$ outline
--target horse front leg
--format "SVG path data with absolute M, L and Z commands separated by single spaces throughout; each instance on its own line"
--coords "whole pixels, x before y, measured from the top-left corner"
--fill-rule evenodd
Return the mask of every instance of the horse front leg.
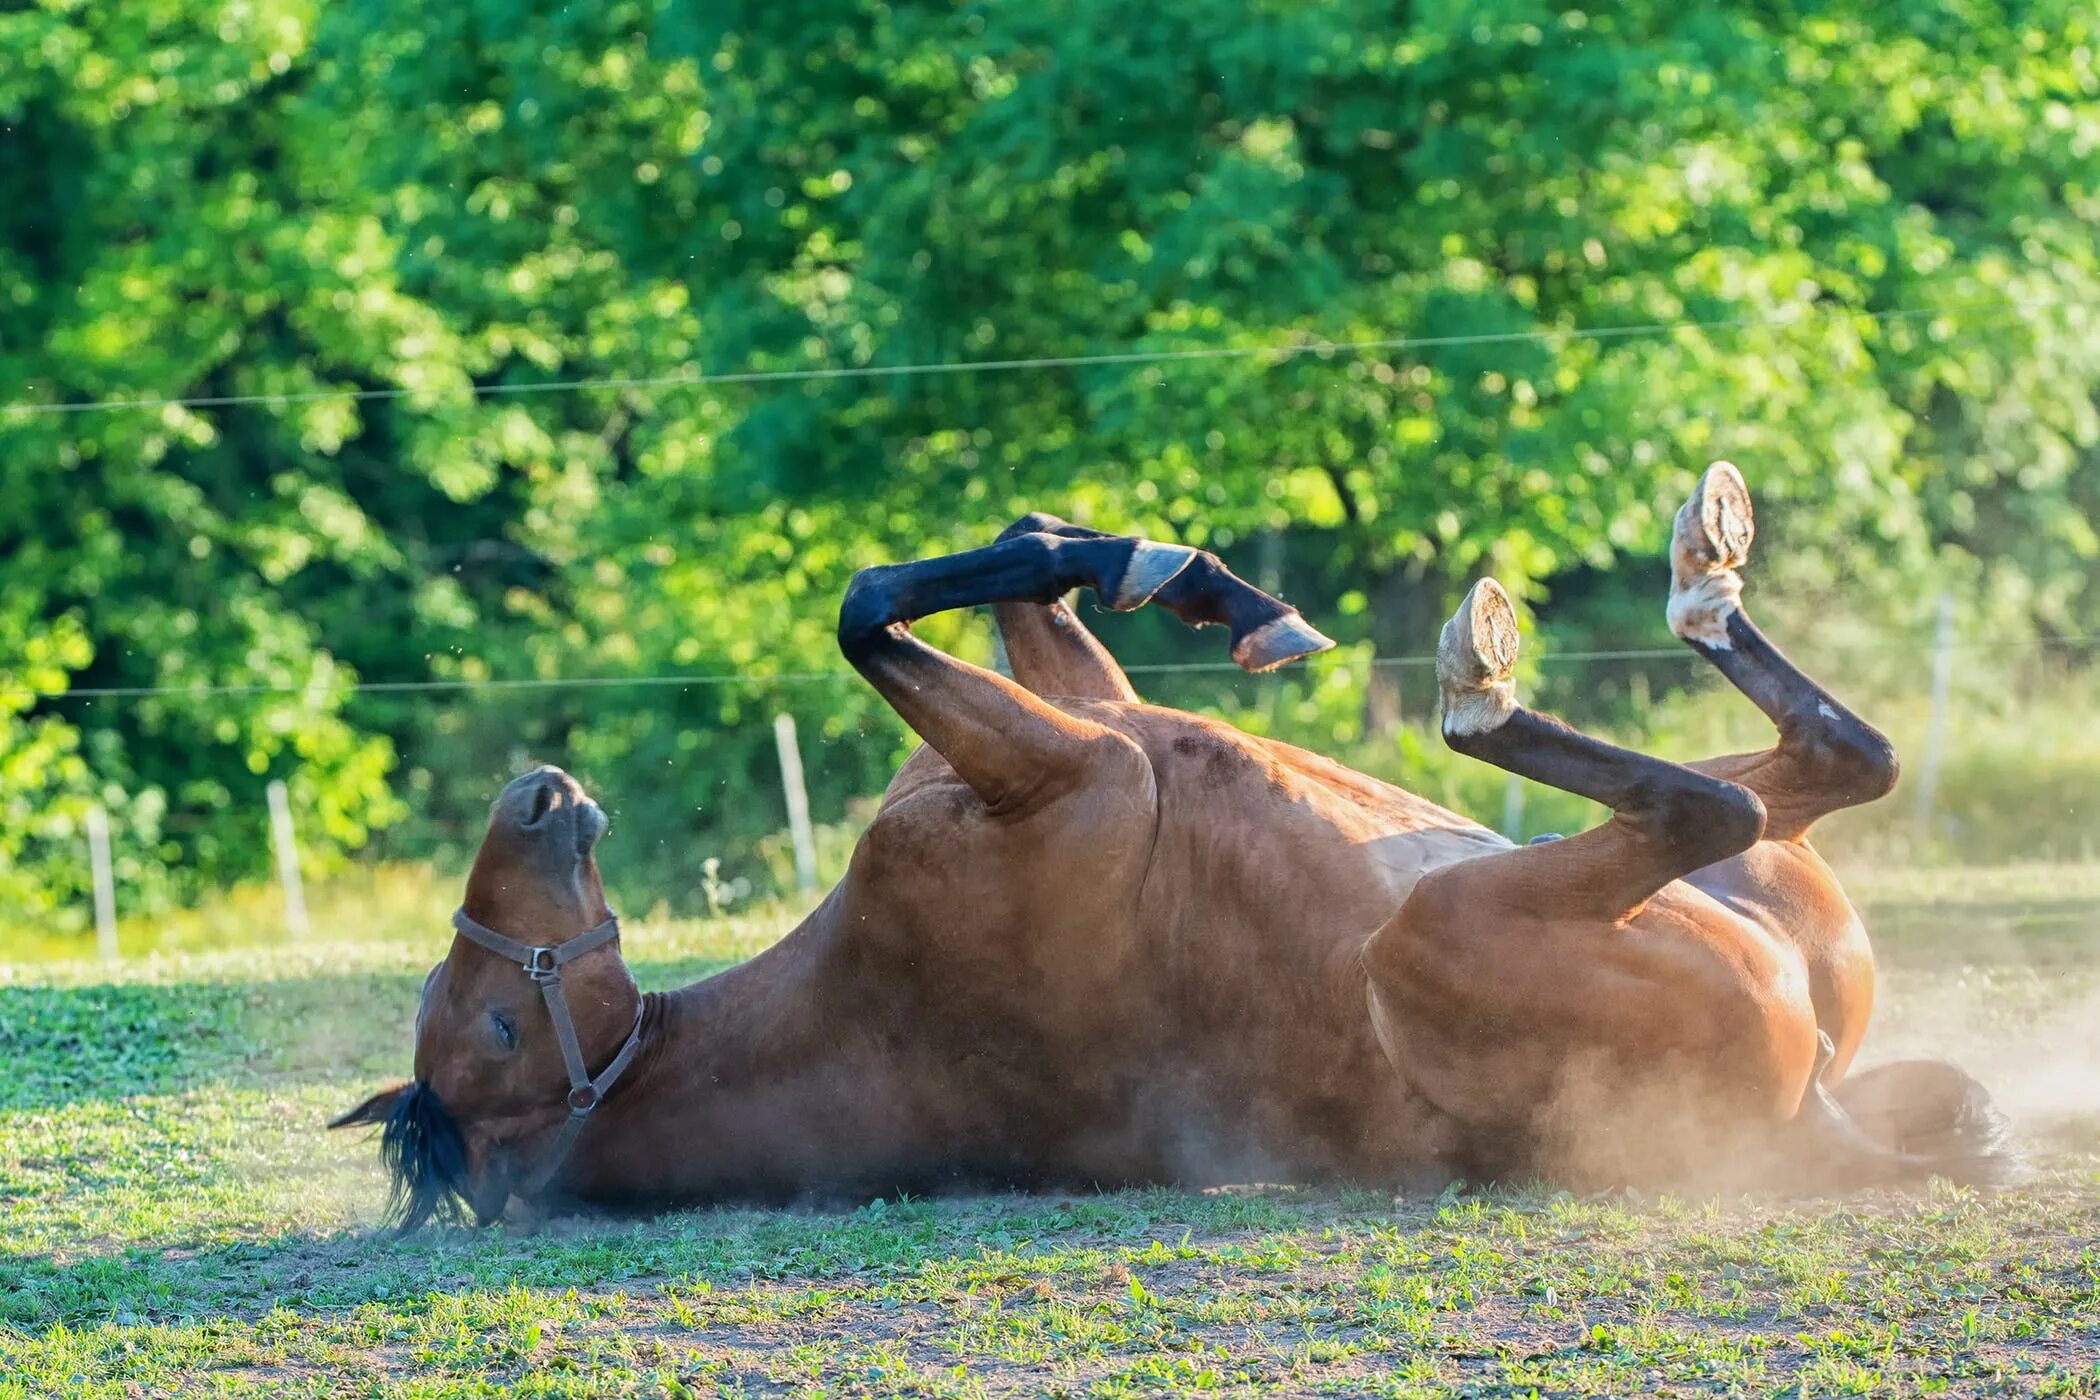
M 1249 671 L 1265 671 L 1332 645 L 1286 604 L 1241 579 L 1209 552 L 1140 541 L 1143 549 L 1161 551 L 1160 562 L 1172 572 L 1148 597 L 1190 626 L 1223 625 L 1229 629 L 1233 659 Z M 995 613 L 1014 678 L 1038 694 L 1131 701 L 1139 698 L 1127 675 L 1065 602 L 1038 603 L 1009 601 L 995 604 Z M 1037 533 L 1075 541 L 1129 540 L 1073 524 L 1041 512 L 1031 512 L 1007 528 L 999 539 Z
M 1112 608 L 1126 611 L 1156 600 L 1196 624 L 1218 618 L 1233 626 L 1235 660 L 1250 670 L 1263 669 L 1331 645 L 1286 605 L 1233 577 L 1214 557 L 1188 547 L 1103 534 L 1016 533 L 982 549 L 910 563 L 869 568 L 856 574 L 841 605 L 838 635 L 842 652 L 898 713 L 996 813 L 1023 807 L 1082 780 L 1090 757 L 1133 747 L 1128 740 L 1105 727 L 1047 704 L 1028 686 L 947 656 L 911 635 L 910 622 L 941 611 L 986 603 L 1048 608 L 1074 589 L 1090 588 Z M 1193 578 L 1168 592 L 1184 573 Z
M 1066 601 L 1060 598 L 1046 604 L 1029 601 L 999 601 L 992 607 L 1013 679 L 1037 695 L 1133 702 L 1140 698 L 1122 668 Z M 1049 534 L 1081 538 L 1109 538 L 1098 532 L 1087 531 L 1042 512 L 1029 512 L 1000 533 L 998 541 L 1031 534 Z

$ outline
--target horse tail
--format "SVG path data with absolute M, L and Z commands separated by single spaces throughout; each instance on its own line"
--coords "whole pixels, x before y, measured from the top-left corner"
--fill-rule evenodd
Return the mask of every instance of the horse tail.
M 1921 1059 L 1891 1062 L 1846 1078 L 1831 1091 L 1837 1107 L 1875 1143 L 1912 1169 L 1901 1174 L 1914 1180 L 1940 1175 L 1962 1184 L 1990 1187 L 2006 1185 L 2018 1176 L 2022 1165 L 2008 1121 L 1976 1078 L 1947 1062 Z

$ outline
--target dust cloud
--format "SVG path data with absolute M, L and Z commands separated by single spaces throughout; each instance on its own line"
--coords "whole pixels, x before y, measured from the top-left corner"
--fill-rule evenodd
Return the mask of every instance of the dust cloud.
M 2073 951 L 2100 946 L 2100 926 L 2088 921 L 2081 927 L 2056 929 L 2048 947 L 2014 937 L 2003 928 L 1986 926 L 1957 941 L 1961 962 L 1936 966 L 1907 964 L 1901 938 L 1876 939 L 1884 954 L 1880 1001 L 1859 1062 L 1862 1068 L 1897 1058 L 1924 1057 L 1950 1061 L 1979 1079 L 2025 1146 L 2100 1141 L 2100 966 Z

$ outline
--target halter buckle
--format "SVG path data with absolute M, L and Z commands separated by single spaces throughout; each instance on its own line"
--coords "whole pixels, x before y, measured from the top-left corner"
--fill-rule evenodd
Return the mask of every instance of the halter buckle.
M 572 1087 L 567 1096 L 567 1102 L 572 1114 L 580 1115 L 588 1113 L 596 1107 L 602 1097 L 596 1085 L 585 1083 Z
M 535 981 L 544 981 L 559 975 L 559 964 L 556 958 L 556 948 L 551 946 L 536 946 L 528 949 L 526 959 L 521 965 L 524 972 Z

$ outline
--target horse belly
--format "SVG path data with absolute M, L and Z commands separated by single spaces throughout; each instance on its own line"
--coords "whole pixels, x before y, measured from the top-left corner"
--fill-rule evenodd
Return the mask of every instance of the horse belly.
M 1372 875 L 1381 882 L 1395 912 L 1427 874 L 1462 860 L 1511 849 L 1511 843 L 1498 834 L 1480 827 L 1429 827 L 1396 832 L 1367 842 L 1364 848 Z

